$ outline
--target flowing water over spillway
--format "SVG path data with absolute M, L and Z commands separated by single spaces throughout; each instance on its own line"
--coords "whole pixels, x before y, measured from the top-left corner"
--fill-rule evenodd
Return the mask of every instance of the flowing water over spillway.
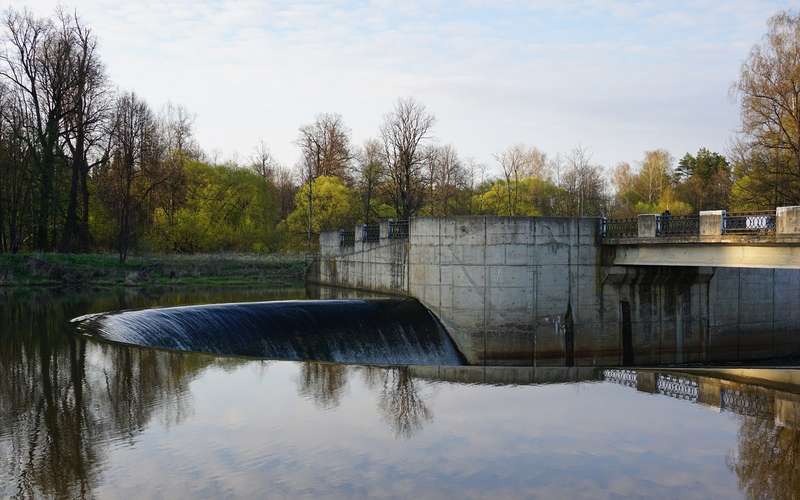
M 406 365 L 411 364 L 462 365 L 462 359 L 451 339 L 430 312 L 416 301 L 401 299 L 374 299 L 370 300 L 313 300 L 237 303 L 190 306 L 91 314 L 73 319 L 80 332 L 107 340 L 133 345 L 226 355 L 257 357 L 270 359 L 303 361 L 307 360 L 346 363 Z

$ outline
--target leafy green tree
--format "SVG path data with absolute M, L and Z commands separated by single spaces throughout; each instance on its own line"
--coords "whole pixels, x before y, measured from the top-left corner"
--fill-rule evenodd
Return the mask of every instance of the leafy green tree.
M 312 193 L 312 203 L 315 208 L 312 215 L 311 226 L 312 233 L 317 235 L 322 231 L 339 229 L 353 226 L 356 221 L 356 215 L 359 205 L 356 193 L 344 183 L 341 178 L 333 176 L 321 176 L 316 178 L 310 188 Z M 296 194 L 294 209 L 283 223 L 281 228 L 288 248 L 297 250 L 306 248 L 307 243 L 306 238 L 308 210 L 309 184 L 305 183 Z
M 729 162 L 724 156 L 702 147 L 695 156 L 688 153 L 679 161 L 674 173 L 676 184 L 675 192 L 678 199 L 690 205 L 694 211 L 720 209 L 729 209 L 729 197 L 732 184 L 732 172 Z

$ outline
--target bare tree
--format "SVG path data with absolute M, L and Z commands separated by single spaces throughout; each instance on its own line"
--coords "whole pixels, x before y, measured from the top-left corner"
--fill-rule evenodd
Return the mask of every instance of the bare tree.
M 251 169 L 256 173 L 267 181 L 274 182 L 276 170 L 278 168 L 278 164 L 265 141 L 262 139 L 256 147 L 251 160 Z
M 88 179 L 89 171 L 98 164 L 108 159 L 108 122 L 112 101 L 104 68 L 96 52 L 97 40 L 90 28 L 83 26 L 76 14 L 71 19 L 60 13 L 62 29 L 70 30 L 75 48 L 73 55 L 74 61 L 70 68 L 74 71 L 74 87 L 70 97 L 73 113 L 66 116 L 64 122 L 66 127 L 64 141 L 69 153 L 71 168 L 71 179 L 65 225 L 60 245 L 60 251 L 73 251 L 77 249 L 87 250 L 90 241 L 89 226 L 89 198 Z M 78 194 L 79 190 L 81 194 L 81 216 L 78 220 Z
M 433 147 L 429 155 L 429 159 L 431 175 L 430 181 L 431 185 L 431 193 L 429 201 L 431 208 L 431 214 L 437 216 L 446 216 L 450 214 L 451 208 L 459 192 L 467 187 L 467 175 L 454 147 L 450 145 Z
M 311 179 L 315 179 L 320 176 L 337 176 L 348 180 L 348 168 L 353 156 L 350 144 L 350 131 L 344 124 L 340 114 L 323 113 L 317 116 L 315 122 L 300 128 L 297 143 L 301 150 L 301 155 L 304 169 L 308 172 L 306 176 Z
M 733 87 L 740 100 L 743 131 L 748 140 L 751 149 L 769 152 L 764 154 L 755 151 L 754 174 L 762 180 L 767 192 L 775 189 L 781 202 L 800 203 L 800 77 L 800 13 L 781 12 L 768 19 L 768 31 L 761 43 L 754 46 L 741 68 L 740 77 Z M 768 161 L 761 167 L 758 157 L 769 157 L 778 161 Z
M 364 221 L 367 224 L 371 222 L 374 211 L 373 205 L 378 188 L 382 182 L 385 174 L 385 168 L 383 163 L 382 148 L 381 143 L 374 139 L 368 139 L 363 145 L 357 156 L 355 177 L 356 183 L 360 192 L 363 209 Z
M 581 147 L 577 147 L 566 157 L 566 169 L 561 178 L 561 186 L 567 195 L 562 207 L 562 213 L 573 216 L 599 215 L 605 211 L 605 183 L 601 166 L 591 164 L 591 157 L 588 151 Z
M 0 55 L 0 76 L 20 93 L 20 101 L 27 116 L 26 122 L 31 130 L 26 135 L 37 171 L 39 184 L 36 237 L 36 248 L 47 249 L 51 244 L 48 227 L 53 216 L 54 180 L 59 141 L 62 134 L 61 126 L 67 116 L 74 111 L 75 100 L 71 99 L 76 83 L 76 73 L 71 67 L 76 61 L 73 52 L 75 47 L 73 30 L 64 24 L 66 17 L 60 15 L 61 27 L 48 20 L 35 18 L 30 12 L 20 13 L 12 9 L 8 11 L 5 20 L 6 39 L 4 48 Z
M 397 215 L 401 218 L 408 218 L 416 214 L 423 202 L 424 190 L 423 184 L 424 178 L 423 169 L 425 162 L 425 155 L 422 147 L 427 139 L 436 118 L 427 111 L 424 105 L 410 98 L 398 100 L 393 111 L 386 115 L 381 130 L 381 137 L 383 144 L 383 153 L 389 185 L 389 194 L 394 204 Z
M 528 169 L 530 156 L 525 147 L 521 143 L 508 148 L 503 152 L 494 156 L 501 169 L 506 185 L 506 201 L 508 214 L 512 216 L 516 215 L 519 202 L 520 179 Z
M 142 194 L 134 192 L 134 181 L 146 172 L 148 150 L 154 139 L 156 124 L 152 112 L 145 102 L 141 100 L 133 93 L 124 93 L 118 98 L 114 112 L 114 157 L 112 163 L 116 173 L 117 188 L 115 196 L 117 203 L 118 231 L 118 251 L 121 262 L 126 260 L 130 246 L 132 233 L 133 213 L 136 208 L 137 195 L 143 198 L 155 184 L 151 184 Z

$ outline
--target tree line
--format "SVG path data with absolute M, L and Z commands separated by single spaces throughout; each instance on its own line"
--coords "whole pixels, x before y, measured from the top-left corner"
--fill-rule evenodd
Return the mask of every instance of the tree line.
M 300 160 L 292 169 L 277 163 L 265 141 L 258 144 L 250 161 L 221 163 L 205 154 L 193 136 L 193 115 L 182 106 L 168 105 L 157 112 L 135 92 L 116 89 L 105 71 L 94 32 L 76 15 L 59 10 L 51 17 L 39 18 L 29 12 L 10 9 L 5 12 L 3 46 L 0 55 L 0 252 L 115 250 L 123 261 L 131 250 L 166 252 L 231 251 L 264 252 L 307 249 L 320 231 L 391 218 L 485 214 L 515 216 L 629 216 L 644 212 L 691 213 L 706 209 L 758 210 L 800 202 L 800 15 L 781 11 L 769 20 L 767 33 L 747 56 L 731 89 L 741 108 L 742 126 L 726 156 L 703 148 L 676 161 L 665 149 L 648 150 L 636 164 L 622 163 L 607 169 L 595 162 L 587 149 L 580 146 L 565 154 L 550 155 L 531 145 L 515 144 L 494 155 L 490 165 L 462 157 L 453 145 L 433 140 L 437 117 L 422 103 L 410 97 L 397 100 L 372 138 L 355 145 L 342 115 L 324 112 L 298 130 L 296 142 Z

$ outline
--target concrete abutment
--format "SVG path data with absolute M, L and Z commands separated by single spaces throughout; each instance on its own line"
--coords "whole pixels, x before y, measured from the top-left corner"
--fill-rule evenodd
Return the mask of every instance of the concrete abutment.
M 470 364 L 556 366 L 573 365 L 664 364 L 776 358 L 800 353 L 800 271 L 793 269 L 743 269 L 687 266 L 616 266 L 609 263 L 607 246 L 600 244 L 597 218 L 515 217 L 472 217 L 418 218 L 410 220 L 408 239 L 392 239 L 382 226 L 379 241 L 365 241 L 357 226 L 354 245 L 344 247 L 337 231 L 321 234 L 319 267 L 310 278 L 322 284 L 410 296 L 419 300 L 441 320 Z

